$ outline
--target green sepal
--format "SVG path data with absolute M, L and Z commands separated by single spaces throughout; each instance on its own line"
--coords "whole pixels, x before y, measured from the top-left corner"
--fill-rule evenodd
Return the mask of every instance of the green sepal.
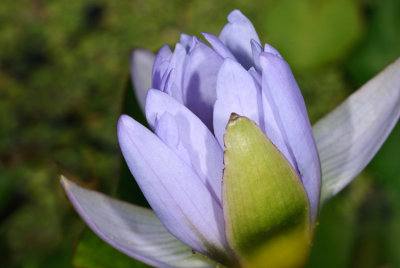
M 256 124 L 247 118 L 232 114 L 227 126 L 224 138 L 226 150 L 224 154 L 224 162 L 225 166 L 223 178 L 223 208 L 224 212 L 227 238 L 231 246 L 237 254 L 244 267 L 301 267 L 305 265 L 308 259 L 311 242 L 312 230 L 310 223 L 309 206 L 307 195 L 297 174 L 285 158 Z

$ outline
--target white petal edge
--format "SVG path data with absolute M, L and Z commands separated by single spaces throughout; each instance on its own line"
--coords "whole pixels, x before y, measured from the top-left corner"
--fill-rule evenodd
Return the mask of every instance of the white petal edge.
M 131 257 L 153 266 L 158 267 L 217 267 L 218 263 L 215 263 L 199 253 L 193 254 L 192 249 L 181 242 L 168 232 L 157 217 L 152 210 L 124 202 L 110 197 L 98 192 L 81 187 L 62 176 L 61 181 L 67 195 L 77 211 L 92 230 L 101 238 L 106 242 L 118 250 Z
M 321 162 L 322 174 L 322 185 L 321 202 L 322 204 L 340 191 L 355 178 L 370 161 L 384 142 L 398 120 L 400 115 L 400 57 L 395 62 L 390 65 L 364 85 L 357 91 L 350 96 L 334 110 L 320 120 L 313 126 L 313 130 Z
M 146 95 L 148 90 L 152 85 L 152 70 L 155 59 L 155 55 L 152 53 L 144 49 L 135 49 L 131 54 L 131 77 L 135 94 L 141 107 L 142 111 L 144 111 Z

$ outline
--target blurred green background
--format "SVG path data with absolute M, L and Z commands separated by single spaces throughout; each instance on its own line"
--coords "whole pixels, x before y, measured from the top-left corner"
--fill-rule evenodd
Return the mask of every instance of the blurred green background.
M 116 123 L 124 102 L 125 88 L 129 81 L 129 57 L 132 47 L 143 47 L 154 52 L 166 43 L 172 46 L 178 39 L 181 32 L 200 36 L 200 30 L 218 34 L 226 22 L 226 15 L 236 7 L 252 20 L 262 41 L 273 44 L 291 65 L 304 96 L 312 123 L 340 103 L 343 99 L 400 55 L 400 0 L 278 0 L 250 1 L 242 0 L 148 1 L 132 0 L 107 1 L 82 0 L 78 1 L 60 0 L 3 0 L 0 6 L 0 267 L 72 267 L 72 262 L 77 267 L 135 267 L 135 262 L 114 251 L 90 233 L 67 201 L 58 182 L 61 172 L 88 187 L 108 193 L 115 193 L 121 169 L 121 158 L 116 137 Z M 400 267 L 400 126 L 398 125 L 374 160 L 358 178 L 323 209 L 310 261 L 308 267 Z M 128 108 L 136 112 L 133 97 L 127 100 Z M 134 181 L 128 178 L 128 187 L 135 188 Z M 83 233 L 83 242 L 77 243 Z

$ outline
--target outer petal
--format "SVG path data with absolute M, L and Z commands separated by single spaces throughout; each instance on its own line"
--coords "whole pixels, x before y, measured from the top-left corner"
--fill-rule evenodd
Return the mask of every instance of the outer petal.
M 70 200 L 75 208 L 91 229 L 105 241 L 118 250 L 133 258 L 137 259 L 150 265 L 158 267 L 215 267 L 215 264 L 200 254 L 193 254 L 192 249 L 187 246 L 178 240 L 168 232 L 156 216 L 151 210 L 123 202 L 109 197 L 100 193 L 82 188 L 62 177 L 62 184 Z
M 253 65 L 252 50 L 250 42 L 253 39 L 259 43 L 260 41 L 258 36 L 251 22 L 238 10 L 234 10 L 228 15 L 228 19 L 229 23 L 224 27 L 219 36 L 220 40 L 225 44 L 240 63 L 247 69 L 248 69 Z
M 400 114 L 400 58 L 399 58 L 349 97 L 337 108 L 319 121 L 313 127 L 314 133 L 321 161 L 322 175 L 322 187 L 321 202 L 325 202 L 326 200 L 335 195 L 354 179 L 369 162 L 381 146 L 395 125 L 399 118 Z
M 139 185 L 147 200 L 168 231 L 182 241 L 198 251 L 222 262 L 226 262 L 230 258 L 225 253 L 225 239 L 221 207 L 191 168 L 186 164 L 154 134 L 131 118 L 125 115 L 121 115 L 118 125 L 118 137 L 121 149 L 129 168 Z
M 288 64 L 279 56 L 268 53 L 262 53 L 260 59 L 263 74 L 262 81 L 262 89 L 268 97 L 268 100 L 276 121 L 280 129 L 289 150 L 297 166 L 295 166 L 299 173 L 309 198 L 310 204 L 310 209 L 312 222 L 315 222 L 318 211 L 319 200 L 321 179 L 320 165 L 312 131 L 303 99 L 300 91 Z
M 215 51 L 223 58 L 230 58 L 236 60 L 236 59 L 234 56 L 221 40 L 217 37 L 209 33 L 204 32 L 202 33 L 205 38 L 212 46 Z
M 214 124 L 214 133 L 222 148 L 224 148 L 223 136 L 225 132 L 227 124 L 232 113 L 236 113 L 247 117 L 254 121 L 258 125 L 263 122 L 262 116 L 261 97 L 261 93 L 258 89 L 251 75 L 238 63 L 228 58 L 224 62 L 218 74 L 217 87 L 217 99 L 214 106 L 213 122 Z
M 203 43 L 198 41 L 196 45 L 189 54 L 184 75 L 184 86 L 183 90 L 184 94 L 184 102 L 187 107 L 202 120 L 207 127 L 212 131 L 212 115 L 213 107 L 216 97 L 216 80 L 218 71 L 223 61 L 222 57 L 209 47 Z
M 279 113 L 277 112 L 277 108 L 272 100 L 272 90 L 262 90 L 262 96 L 264 119 L 265 129 L 264 131 L 273 144 L 275 145 L 290 163 L 294 167 L 297 169 L 297 164 L 294 157 L 293 153 L 290 149 L 288 141 L 279 118 Z M 269 73 L 263 72 L 260 64 L 261 54 L 263 52 L 258 52 L 261 50 L 260 45 L 253 40 L 252 42 L 254 61 L 258 63 L 259 68 L 258 71 L 262 72 L 262 77 L 254 70 L 254 72 L 252 68 L 248 71 L 253 77 L 257 81 L 261 81 L 260 84 L 262 84 L 262 78 L 267 81 L 269 78 Z M 276 49 L 269 45 L 265 43 L 264 52 L 271 53 L 277 56 L 281 57 L 279 53 Z M 263 86 L 266 88 L 266 85 Z
M 176 143 L 175 152 L 183 159 L 190 159 L 190 164 L 201 179 L 204 185 L 213 195 L 216 201 L 221 205 L 221 190 L 223 163 L 223 152 L 214 136 L 198 117 L 195 116 L 192 112 L 169 96 L 157 90 L 150 89 L 147 98 L 146 113 L 147 119 L 151 127 L 155 128 L 157 119 L 160 118 L 158 125 L 162 124 L 168 117 L 161 120 L 166 113 L 170 114 L 174 118 L 169 118 L 169 130 L 165 129 L 164 133 L 157 133 L 163 141 L 168 139 L 172 142 L 166 142 L 170 145 Z
M 145 100 L 148 88 L 151 88 L 152 80 L 152 70 L 155 59 L 155 55 L 148 51 L 143 49 L 137 49 L 132 52 L 131 57 L 131 74 L 133 85 L 135 92 L 137 98 L 142 109 L 144 111 Z

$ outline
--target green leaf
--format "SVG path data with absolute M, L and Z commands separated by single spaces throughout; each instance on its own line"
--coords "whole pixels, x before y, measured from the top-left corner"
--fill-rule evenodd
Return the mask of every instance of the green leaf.
M 312 232 L 310 224 L 309 205 L 306 193 L 296 173 L 287 161 L 256 124 L 247 118 L 232 114 L 224 138 L 226 149 L 224 156 L 225 167 L 223 181 L 223 205 L 226 222 L 226 229 L 228 240 L 232 247 L 238 254 L 245 267 L 300 267 L 304 265 L 308 258 Z
M 139 268 L 152 267 L 145 264 L 135 260 L 120 252 L 115 249 L 106 243 L 102 240 L 89 229 L 86 229 L 82 236 L 80 241 L 77 246 L 74 257 L 73 262 L 74 267 L 97 268 L 128 268 L 141 267 Z

